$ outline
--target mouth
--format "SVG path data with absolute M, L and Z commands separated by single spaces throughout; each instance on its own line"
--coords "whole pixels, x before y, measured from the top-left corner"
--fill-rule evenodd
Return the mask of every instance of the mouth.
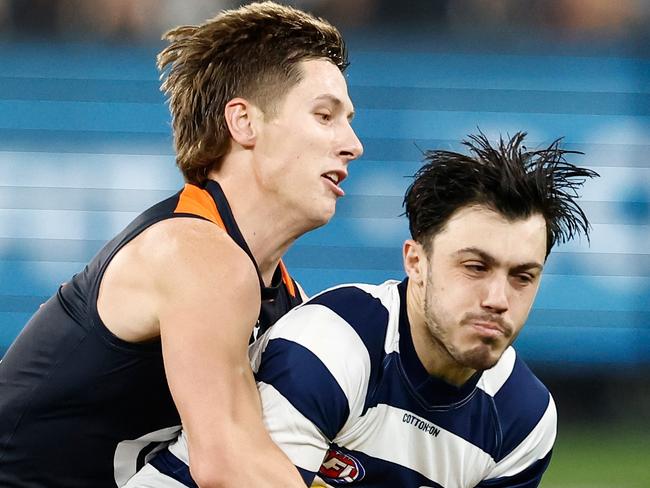
M 482 337 L 488 339 L 507 338 L 512 335 L 512 328 L 502 317 L 488 314 L 470 314 L 465 321 L 466 324 L 472 327 L 472 329 Z
M 321 175 L 322 178 L 326 180 L 334 193 L 338 197 L 344 196 L 346 194 L 343 190 L 339 185 L 348 175 L 343 171 L 331 171 Z
M 470 324 L 481 336 L 492 338 L 496 338 L 505 335 L 503 330 L 499 324 L 494 322 L 486 321 L 471 321 Z

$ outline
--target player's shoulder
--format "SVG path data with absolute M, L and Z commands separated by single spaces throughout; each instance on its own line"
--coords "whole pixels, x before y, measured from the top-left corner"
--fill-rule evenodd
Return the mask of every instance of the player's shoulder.
M 390 314 L 399 311 L 400 298 L 397 289 L 398 281 L 390 280 L 377 285 L 358 283 L 343 284 L 325 290 L 309 299 L 302 307 L 324 307 L 345 321 L 355 329 L 363 328 L 365 324 L 387 321 Z
M 222 229 L 211 222 L 201 219 L 185 217 L 162 220 L 148 228 L 139 238 L 137 244 L 141 256 L 152 263 L 165 267 L 185 267 L 189 265 L 189 269 L 196 267 L 218 268 L 225 270 L 240 269 L 241 273 L 257 280 L 254 265 L 252 261 L 235 241 Z
M 290 371 L 293 379 L 292 383 L 302 385 L 297 395 L 303 397 L 320 398 L 325 392 L 328 396 L 324 403 L 340 406 L 333 411 L 347 412 L 341 422 L 335 422 L 336 428 L 327 429 L 333 438 L 339 432 L 347 418 L 356 418 L 362 413 L 369 387 L 380 368 L 385 352 L 386 331 L 391 317 L 400 313 L 390 314 L 394 307 L 393 298 L 399 306 L 397 282 L 387 282 L 380 285 L 346 284 L 325 290 L 286 314 L 248 349 L 252 367 L 258 382 L 277 385 Z M 302 382 L 301 377 L 310 378 Z M 334 402 L 332 397 L 341 400 Z
M 205 243 L 214 246 L 229 248 L 237 245 L 226 231 L 214 223 L 204 219 L 188 216 L 179 216 L 174 218 L 163 219 L 149 226 L 142 234 L 142 245 L 156 248 L 173 250 L 184 246 L 199 246 Z
M 322 313 L 329 317 L 328 322 L 336 321 L 344 323 L 357 334 L 369 350 L 383 349 L 384 341 L 390 325 L 397 322 L 399 318 L 400 296 L 397 288 L 398 282 L 394 280 L 390 280 L 377 285 L 357 283 L 340 285 L 326 290 L 316 295 L 300 307 L 306 312 L 321 309 Z
M 211 222 L 200 219 L 179 217 L 158 222 L 150 227 L 125 250 L 130 260 L 137 263 L 137 267 L 148 277 L 148 287 L 153 295 L 159 309 L 181 301 L 203 303 L 205 307 L 240 309 L 250 307 L 258 310 L 260 297 L 259 279 L 253 261 L 232 239 L 226 232 Z
M 502 434 L 502 441 L 501 458 L 511 452 L 528 440 L 537 439 L 536 443 L 550 449 L 555 437 L 557 416 L 554 401 L 549 390 L 530 369 L 522 358 L 518 356 L 514 348 L 510 346 L 504 353 L 498 363 L 491 369 L 484 372 L 477 386 L 492 398 L 498 423 Z
M 266 344 L 272 341 L 283 340 L 299 344 L 323 359 L 325 363 L 340 361 L 344 357 L 346 362 L 357 361 L 363 362 L 365 366 L 361 369 L 369 371 L 378 358 L 382 356 L 389 322 L 399 315 L 399 299 L 396 281 L 389 281 L 379 285 L 353 284 L 345 284 L 330 288 L 314 296 L 282 317 L 261 339 L 261 343 L 254 346 L 253 350 L 260 352 L 266 348 Z
M 539 400 L 548 397 L 549 391 L 545 385 L 541 382 L 524 361 L 517 353 L 514 347 L 510 346 L 506 350 L 495 366 L 484 372 L 479 382 L 478 386 L 488 394 L 493 397 L 500 396 L 508 396 L 511 394 L 525 392 Z

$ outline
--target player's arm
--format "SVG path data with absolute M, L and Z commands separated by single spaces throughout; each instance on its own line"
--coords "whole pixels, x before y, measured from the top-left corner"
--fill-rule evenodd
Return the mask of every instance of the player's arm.
M 247 355 L 248 340 L 259 313 L 260 301 L 259 280 L 250 259 L 219 229 L 211 223 L 194 219 L 175 219 L 167 224 L 165 231 L 170 242 L 159 255 L 152 258 L 157 287 L 157 311 L 165 368 L 170 388 L 188 438 L 190 469 L 193 478 L 201 488 L 259 486 L 284 488 L 302 486 L 300 477 L 290 462 L 272 442 L 264 428 L 257 391 Z M 254 462 L 247 462 L 250 454 L 254 452 Z
M 537 488 L 541 481 L 543 475 L 550 462 L 552 451 L 549 451 L 546 456 L 538 460 L 520 472 L 507 476 L 486 480 L 480 483 L 476 488 Z
M 307 485 L 313 481 L 331 444 L 341 433 L 345 425 L 363 403 L 367 386 L 366 380 L 370 367 L 369 358 L 364 346 L 349 325 L 327 308 L 308 303 L 284 315 L 257 343 L 251 346 L 251 359 L 263 407 L 264 422 L 272 438 L 295 464 Z
M 511 452 L 497 463 L 488 478 L 478 484 L 476 488 L 534 488 L 538 487 L 551 459 L 553 445 L 555 440 L 557 415 L 553 399 L 549 396 L 549 403 L 542 417 L 536 426 L 524 440 Z

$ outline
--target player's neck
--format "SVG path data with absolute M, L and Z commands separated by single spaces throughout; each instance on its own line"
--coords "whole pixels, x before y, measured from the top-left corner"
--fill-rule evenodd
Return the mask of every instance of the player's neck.
M 211 173 L 210 177 L 218 182 L 224 191 L 234 217 L 241 232 L 257 263 L 260 273 L 265 284 L 269 285 L 279 261 L 298 236 L 304 233 L 295 222 L 291 222 L 289 214 L 260 192 L 248 177 L 243 177 L 236 174 Z

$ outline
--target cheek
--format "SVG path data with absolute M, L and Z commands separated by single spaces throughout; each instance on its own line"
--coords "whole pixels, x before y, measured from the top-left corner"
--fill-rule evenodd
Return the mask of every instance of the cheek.
M 314 161 L 315 145 L 309 138 L 298 133 L 288 135 L 285 134 L 280 137 L 282 150 L 279 154 L 285 162 L 285 170 L 297 172 L 304 171 L 308 168 L 309 163 Z
M 458 287 L 451 284 L 447 284 L 434 289 L 430 300 L 432 309 L 439 320 L 452 334 L 456 325 L 461 321 L 464 314 L 471 309 L 471 305 L 466 288 Z
M 526 289 L 513 291 L 509 300 L 511 316 L 516 325 L 523 325 L 527 318 L 535 299 L 537 288 L 528 288 Z
M 463 314 L 467 312 L 474 312 L 480 303 L 481 291 L 481 286 L 479 282 L 465 279 L 461 277 L 455 280 L 450 282 L 445 288 L 444 296 L 450 307 L 456 309 L 458 314 Z

